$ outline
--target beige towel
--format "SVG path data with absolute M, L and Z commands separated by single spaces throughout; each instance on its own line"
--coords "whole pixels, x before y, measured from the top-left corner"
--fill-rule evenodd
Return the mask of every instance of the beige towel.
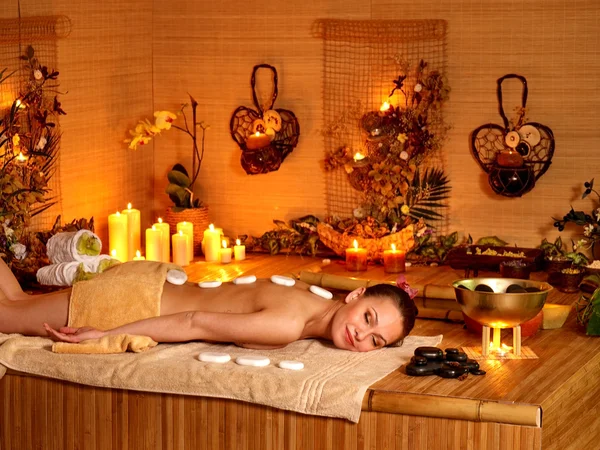
M 369 386 L 406 363 L 418 346 L 435 346 L 441 342 L 441 336 L 429 337 L 406 337 L 404 347 L 388 348 L 365 353 L 358 353 L 335 349 L 331 345 L 315 340 L 298 341 L 278 350 L 262 351 L 243 349 L 235 346 L 196 342 L 185 344 L 162 344 L 142 353 L 124 353 L 112 355 L 83 355 L 57 354 L 49 351 L 53 341 L 45 338 L 0 334 L 0 374 L 3 365 L 18 371 L 100 387 L 235 399 L 313 415 L 343 418 L 357 422 L 360 416 L 362 400 Z M 239 355 L 267 355 L 272 363 L 266 367 L 244 367 L 233 362 Z M 198 360 L 199 352 L 214 351 L 229 353 L 233 360 L 225 364 L 204 363 Z M 279 369 L 276 364 L 283 360 L 300 360 L 306 367 L 300 371 Z
M 168 270 L 174 269 L 183 270 L 177 265 L 148 261 L 133 261 L 114 266 L 90 280 L 78 282 L 73 287 L 69 307 L 68 325 L 72 327 L 90 326 L 103 330 L 107 330 L 142 319 L 159 316 L 162 292 Z
M 102 338 L 85 340 L 80 343 L 55 342 L 52 346 L 52 351 L 56 353 L 85 354 L 111 354 L 129 351 L 137 353 L 145 351 L 156 346 L 158 343 L 147 336 L 120 334 L 118 335 L 103 336 Z

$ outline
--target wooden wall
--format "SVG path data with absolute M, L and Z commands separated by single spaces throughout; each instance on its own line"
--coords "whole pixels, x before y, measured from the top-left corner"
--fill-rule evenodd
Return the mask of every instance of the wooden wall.
M 571 204 L 587 208 L 588 201 L 578 201 L 584 181 L 597 175 L 600 161 L 597 119 L 600 114 L 600 4 L 593 0 L 573 2 L 566 0 L 430 0 L 426 2 L 399 0 L 241 1 L 214 2 L 189 0 L 176 2 L 61 0 L 21 0 L 22 15 L 65 14 L 72 18 L 72 34 L 58 45 L 65 108 L 62 168 L 64 217 L 69 218 L 95 215 L 101 237 L 106 238 L 106 216 L 130 201 L 143 210 L 142 223 L 147 226 L 167 206 L 165 174 L 174 162 L 190 163 L 191 143 L 182 133 L 172 131 L 157 139 L 155 146 L 133 154 L 121 142 L 139 117 L 150 116 L 155 109 L 177 109 L 190 92 L 200 102 L 199 116 L 212 126 L 207 135 L 206 156 L 197 193 L 210 207 L 211 219 L 231 235 L 247 233 L 258 234 L 271 228 L 272 218 L 288 219 L 309 213 L 325 216 L 324 178 L 320 163 L 323 157 L 321 74 L 323 57 L 321 41 L 311 36 L 311 25 L 319 18 L 386 19 L 442 18 L 448 21 L 448 75 L 452 91 L 446 118 L 453 126 L 445 149 L 446 165 L 453 187 L 450 209 L 450 228 L 470 233 L 474 237 L 495 234 L 521 245 L 537 245 L 542 237 L 557 237 L 551 217 L 564 215 Z M 553 128 L 557 141 L 553 166 L 524 198 L 508 199 L 492 194 L 485 177 L 468 151 L 468 135 L 475 127 L 488 122 L 500 123 L 495 95 L 496 79 L 510 71 L 526 76 L 529 82 L 529 118 Z M 265 62 L 278 67 L 280 93 L 276 106 L 293 110 L 299 118 L 302 132 L 299 146 L 276 173 L 257 176 L 247 176 L 239 165 L 239 150 L 229 135 L 229 118 L 237 105 L 251 106 L 250 76 L 253 65 Z M 2 17 L 16 17 L 17 0 L 2 0 Z M 520 95 L 517 89 L 507 93 L 507 112 Z

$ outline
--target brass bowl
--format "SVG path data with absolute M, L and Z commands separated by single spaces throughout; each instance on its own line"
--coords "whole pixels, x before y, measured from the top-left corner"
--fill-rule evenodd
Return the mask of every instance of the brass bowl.
M 502 278 L 472 278 L 453 281 L 452 286 L 454 287 L 457 300 L 461 307 L 463 313 L 483 325 L 494 328 L 511 328 L 521 324 L 536 316 L 543 307 L 548 294 L 553 288 L 548 283 L 529 280 Z M 540 292 L 513 293 L 506 293 L 506 288 L 513 283 L 524 288 L 533 287 L 540 289 Z M 472 290 L 479 284 L 484 284 L 493 289 L 493 293 Z M 464 289 L 458 286 L 463 285 Z

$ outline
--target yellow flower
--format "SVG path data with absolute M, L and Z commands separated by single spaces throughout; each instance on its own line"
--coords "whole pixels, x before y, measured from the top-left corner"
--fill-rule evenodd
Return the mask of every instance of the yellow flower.
M 171 128 L 171 124 L 177 117 L 175 114 L 168 111 L 156 111 L 154 114 L 156 127 L 161 130 L 168 130 Z
M 407 134 L 403 133 L 402 133 L 397 136 L 397 140 L 402 143 L 405 143 L 408 137 Z
M 410 211 L 410 207 L 408 205 L 404 204 L 401 208 L 400 210 L 403 215 L 408 215 Z
M 20 147 L 19 146 L 20 142 L 20 138 L 18 134 L 15 134 L 12 138 L 12 143 L 14 148 Z

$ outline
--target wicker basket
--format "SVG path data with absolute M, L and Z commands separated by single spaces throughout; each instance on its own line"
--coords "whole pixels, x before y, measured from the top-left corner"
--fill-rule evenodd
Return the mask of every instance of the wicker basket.
M 194 255 L 198 255 L 202 254 L 202 242 L 204 230 L 208 228 L 209 224 L 209 213 L 208 206 L 204 206 L 199 208 L 189 208 L 179 212 L 175 212 L 170 208 L 168 208 L 165 214 L 164 221 L 170 225 L 170 235 L 177 233 L 177 223 L 185 221 L 193 223 L 194 231 Z
M 319 223 L 317 229 L 320 240 L 328 247 L 334 251 L 337 255 L 344 256 L 347 248 L 351 248 L 355 239 L 360 248 L 366 248 L 369 260 L 382 260 L 383 251 L 391 248 L 391 244 L 395 244 L 396 248 L 408 252 L 415 246 L 413 225 L 407 226 L 399 232 L 395 233 L 376 239 L 369 239 L 351 235 L 340 233 L 327 224 Z

